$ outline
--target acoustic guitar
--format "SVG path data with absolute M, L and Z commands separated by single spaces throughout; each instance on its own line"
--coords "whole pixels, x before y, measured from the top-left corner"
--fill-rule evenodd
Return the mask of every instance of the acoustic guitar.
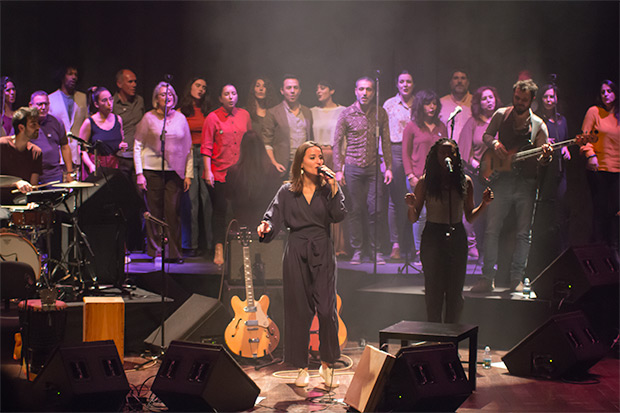
M 270 302 L 269 297 L 263 294 L 257 302 L 254 298 L 253 280 L 249 246 L 251 242 L 251 233 L 247 230 L 241 230 L 240 237 L 243 249 L 243 261 L 246 297 L 244 302 L 237 296 L 231 297 L 231 305 L 234 313 L 234 317 L 225 330 L 225 342 L 231 352 L 245 358 L 260 358 L 272 353 L 279 343 L 280 335 L 277 325 L 266 315 Z
M 313 357 L 318 357 L 319 353 L 319 347 L 320 343 L 319 336 L 319 322 L 318 317 L 316 313 L 311 324 L 310 334 L 309 350 Z M 337 295 L 337 303 L 338 325 L 338 340 L 340 349 L 342 350 L 346 347 L 347 339 L 347 330 L 345 325 L 340 315 L 342 304 L 341 296 Z
M 479 177 L 482 182 L 486 184 L 493 182 L 497 177 L 499 173 L 517 169 L 522 176 L 534 178 L 536 175 L 537 162 L 526 163 L 525 160 L 533 160 L 542 154 L 542 147 L 533 147 L 529 144 L 528 146 L 508 151 L 508 155 L 505 160 L 498 157 L 493 149 L 487 149 L 482 156 L 479 169 Z M 574 139 L 555 143 L 551 145 L 552 150 L 555 150 L 572 145 L 582 145 L 589 143 L 596 142 L 598 138 L 595 134 L 584 133 L 576 136 Z

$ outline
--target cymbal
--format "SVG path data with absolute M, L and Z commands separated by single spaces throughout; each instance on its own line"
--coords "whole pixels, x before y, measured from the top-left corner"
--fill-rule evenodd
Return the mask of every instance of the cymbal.
M 0 175 L 0 187 L 10 187 L 14 185 L 14 184 L 22 179 L 18 177 L 7 175 Z
M 96 186 L 96 184 L 91 182 L 90 182 L 71 181 L 73 182 L 69 182 L 54 184 L 53 187 L 62 188 L 84 188 Z

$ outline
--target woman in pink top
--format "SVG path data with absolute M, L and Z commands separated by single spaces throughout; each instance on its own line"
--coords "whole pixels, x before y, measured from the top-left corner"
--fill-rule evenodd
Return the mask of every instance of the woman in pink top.
M 252 129 L 251 119 L 249 114 L 246 110 L 236 107 L 238 97 L 235 85 L 227 84 L 222 87 L 219 95 L 220 107 L 208 115 L 203 126 L 201 151 L 204 163 L 204 178 L 207 184 L 213 208 L 213 234 L 215 245 L 214 263 L 218 266 L 224 264 L 223 245 L 226 227 L 226 213 L 228 206 L 228 202 L 226 198 L 226 175 L 229 168 L 238 162 L 240 150 L 240 144 L 245 132 Z
M 403 132 L 403 165 L 407 179 L 408 191 L 413 192 L 418 181 L 424 172 L 426 158 L 433 144 L 438 140 L 448 136 L 447 129 L 444 123 L 439 120 L 439 114 L 441 110 L 441 103 L 436 93 L 431 90 L 422 90 L 416 94 L 414 106 L 412 112 L 412 120 L 408 123 Z M 422 208 L 417 221 L 414 225 L 414 241 L 416 253 L 419 255 L 422 232 L 426 219 L 426 209 Z M 418 255 L 414 257 L 417 261 Z
M 581 149 L 587 160 L 588 179 L 593 203 L 593 235 L 594 241 L 604 242 L 618 251 L 619 201 L 620 146 L 620 131 L 619 118 L 618 89 L 616 84 L 609 80 L 604 80 L 600 86 L 596 105 L 589 108 L 586 114 L 581 128 L 585 133 L 597 131 L 598 142 L 585 144 Z
M 475 202 L 481 202 L 482 194 L 486 187 L 477 178 L 481 157 L 488 148 L 482 138 L 496 109 L 503 106 L 495 86 L 482 86 L 472 95 L 471 108 L 472 116 L 466 121 L 458 139 L 465 171 L 472 179 L 474 186 Z M 479 253 L 482 249 L 486 218 L 484 216 L 473 224 L 463 221 L 467 233 L 468 241 L 469 259 L 476 260 L 480 258 Z

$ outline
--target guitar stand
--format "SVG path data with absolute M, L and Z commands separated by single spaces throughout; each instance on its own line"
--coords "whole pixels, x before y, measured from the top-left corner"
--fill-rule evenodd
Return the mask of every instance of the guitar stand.
M 273 353 L 268 353 L 269 356 L 271 360 L 261 364 L 254 366 L 255 371 L 258 371 L 263 368 L 266 367 L 276 364 L 282 363 L 283 359 L 281 358 L 274 358 L 272 354 Z

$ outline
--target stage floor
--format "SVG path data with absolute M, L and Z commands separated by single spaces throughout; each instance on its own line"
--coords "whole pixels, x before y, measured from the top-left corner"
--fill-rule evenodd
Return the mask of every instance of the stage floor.
M 477 390 L 459 407 L 458 412 L 490 411 L 497 412 L 614 412 L 620 411 L 620 361 L 616 358 L 606 357 L 591 368 L 589 381 L 580 383 L 524 378 L 510 375 L 501 361 L 504 351 L 492 351 L 492 369 L 483 369 L 480 364 L 477 369 Z M 311 365 L 310 385 L 305 388 L 298 388 L 293 385 L 295 373 L 282 364 L 272 365 L 256 371 L 252 360 L 238 360 L 243 369 L 261 390 L 253 412 L 315 412 L 319 411 L 344 412 L 348 410 L 343 401 L 362 354 L 362 347 L 347 347 L 343 353 L 342 359 L 350 362 L 353 366 L 337 370 L 340 386 L 330 393 L 325 390 L 317 372 L 318 365 Z M 137 356 L 127 356 L 124 365 L 126 375 L 131 386 L 132 405 L 124 407 L 123 411 L 165 411 L 165 407 L 152 393 L 150 389 L 160 364 L 154 361 L 138 371 L 137 366 L 146 360 Z M 10 377 L 19 377 L 22 385 L 27 386 L 17 364 L 4 364 L 3 368 Z M 460 360 L 467 360 L 469 355 L 465 348 L 459 351 Z M 398 349 L 397 345 L 391 344 L 388 351 L 394 355 Z
M 465 291 L 465 306 L 461 323 L 479 325 L 478 345 L 479 349 L 478 360 L 482 359 L 482 350 L 486 344 L 491 346 L 494 364 L 492 369 L 477 368 L 477 390 L 461 406 L 458 411 L 538 411 L 542 412 L 595 411 L 620 411 L 620 361 L 615 357 L 606 357 L 590 369 L 592 376 L 587 383 L 570 383 L 517 377 L 510 375 L 501 361 L 501 356 L 550 317 L 554 312 L 545 301 L 526 298 L 500 287 L 490 294 L 472 294 L 467 291 L 480 276 L 479 265 L 469 262 Z M 237 358 L 246 374 L 262 389 L 254 411 L 289 411 L 293 412 L 346 411 L 343 400 L 366 343 L 378 344 L 378 331 L 401 320 L 425 321 L 424 294 L 424 278 L 418 265 L 409 268 L 409 274 L 399 273 L 402 263 L 378 265 L 376 274 L 370 261 L 355 266 L 341 260 L 338 266 L 338 291 L 343 301 L 341 316 L 348 329 L 348 343 L 342 357 L 351 365 L 338 371 L 340 386 L 330 394 L 322 388 L 315 364 L 309 387 L 300 390 L 293 385 L 296 372 L 286 372 L 290 367 L 279 364 L 255 370 L 253 360 Z M 144 254 L 133 254 L 131 263 L 125 266 L 126 276 L 137 284 L 138 288 L 126 295 L 125 370 L 133 392 L 141 401 L 124 410 L 159 411 L 166 408 L 150 394 L 150 386 L 160 364 L 153 362 L 138 371 L 136 366 L 147 361 L 140 356 L 146 348 L 144 340 L 160 323 L 162 311 L 169 316 L 192 294 L 220 298 L 224 307 L 230 312 L 230 298 L 233 294 L 245 299 L 244 285 L 229 280 L 224 272 L 203 257 L 187 258 L 184 264 L 166 264 L 165 284 L 168 291 L 164 309 L 161 304 L 162 280 L 159 263 L 149 261 Z M 282 283 L 270 281 L 255 281 L 255 297 L 266 294 L 272 299 L 269 314 L 283 333 Z M 65 341 L 73 342 L 82 340 L 82 304 L 70 302 Z M 3 369 L 8 369 L 10 377 L 23 377 L 15 363 L 3 356 Z M 459 348 L 460 360 L 468 360 L 467 348 Z M 388 352 L 395 354 L 399 347 L 392 343 Z M 281 355 L 282 341 L 273 354 Z

